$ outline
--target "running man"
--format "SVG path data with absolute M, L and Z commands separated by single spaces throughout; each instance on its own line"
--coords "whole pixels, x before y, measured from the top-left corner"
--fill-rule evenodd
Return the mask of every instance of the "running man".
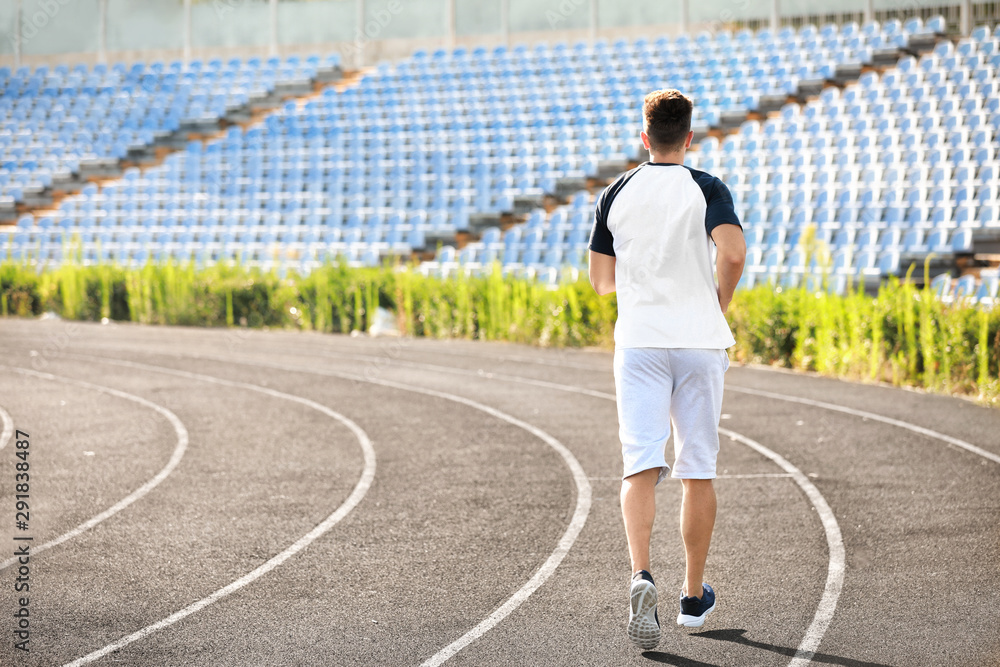
M 715 606 L 715 591 L 702 581 L 716 514 L 715 478 L 724 377 L 729 361 L 726 349 L 735 343 L 724 315 L 742 273 L 747 248 L 728 187 L 711 174 L 682 166 L 693 137 L 691 129 L 692 100 L 673 89 L 650 92 L 644 99 L 642 141 L 651 159 L 617 178 L 599 197 L 589 248 L 589 276 L 594 289 L 602 296 L 617 291 L 618 317 L 615 326 L 614 376 L 624 465 L 621 504 L 632 569 L 628 636 L 640 649 L 654 648 L 660 639 L 656 589 L 650 570 L 650 540 L 655 514 L 655 487 L 671 470 L 665 458 L 665 443 L 673 430 L 674 452 L 672 476 L 683 481 L 680 528 L 686 554 L 686 574 L 680 595 L 679 626 L 701 627 Z M 714 278 L 711 243 L 718 247 Z

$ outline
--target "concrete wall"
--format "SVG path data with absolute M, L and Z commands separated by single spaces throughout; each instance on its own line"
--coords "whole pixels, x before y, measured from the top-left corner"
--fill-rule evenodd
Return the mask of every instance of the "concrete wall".
M 280 0 L 277 15 L 277 53 L 342 53 L 346 66 L 354 66 L 359 46 L 363 46 L 365 63 L 400 57 L 418 48 L 438 48 L 447 44 L 447 0 L 365 0 L 364 26 L 358 27 L 357 0 Z M 0 0 L 0 65 L 14 64 L 15 5 L 22 2 L 21 63 L 96 62 L 99 58 L 101 0 Z M 181 58 L 184 52 L 183 0 L 107 0 L 106 59 L 111 62 Z M 191 53 L 195 57 L 267 55 L 272 49 L 271 13 L 267 0 L 195 0 L 192 9 Z M 589 38 L 590 0 L 508 0 L 511 42 L 556 41 Z M 597 0 L 599 35 L 608 38 L 676 33 L 681 27 L 681 3 L 677 0 Z M 688 29 L 715 28 L 738 21 L 766 21 L 770 15 L 771 0 L 689 0 Z M 456 0 L 456 44 L 499 44 L 502 32 L 500 0 Z M 807 0 L 779 0 L 783 16 L 857 14 L 864 11 L 866 0 L 830 0 L 819 5 Z M 876 10 L 896 9 L 913 13 L 932 7 L 955 7 L 961 0 L 873 0 Z

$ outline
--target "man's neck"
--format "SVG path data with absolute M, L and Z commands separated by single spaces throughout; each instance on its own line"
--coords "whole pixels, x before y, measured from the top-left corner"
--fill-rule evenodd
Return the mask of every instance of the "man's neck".
M 664 163 L 683 164 L 686 151 L 682 150 L 668 153 L 655 153 L 651 151 L 649 152 L 650 162 L 659 163 Z

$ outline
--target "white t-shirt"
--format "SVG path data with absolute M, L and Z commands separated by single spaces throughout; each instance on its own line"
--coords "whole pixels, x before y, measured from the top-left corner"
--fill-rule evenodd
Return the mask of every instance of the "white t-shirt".
M 722 223 L 741 226 L 729 190 L 717 177 L 682 165 L 646 162 L 623 174 L 604 190 L 597 203 L 595 224 L 590 239 L 590 250 L 617 258 L 615 271 L 618 311 L 615 333 L 616 349 L 639 347 L 725 349 L 736 343 L 719 304 L 713 268 L 711 231 Z

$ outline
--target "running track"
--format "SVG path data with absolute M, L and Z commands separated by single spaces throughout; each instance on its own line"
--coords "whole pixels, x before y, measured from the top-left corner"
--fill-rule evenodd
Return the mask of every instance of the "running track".
M 547 350 L 502 344 L 355 338 L 286 332 L 236 331 L 5 320 L 0 323 L 0 522 L 0 619 L 0 665 L 631 665 L 1000 665 L 1000 414 L 960 400 L 759 369 L 733 367 L 728 373 L 719 482 L 719 518 L 707 576 L 719 593 L 719 606 L 702 631 L 681 631 L 671 624 L 683 566 L 676 528 L 679 484 L 661 485 L 653 556 L 666 632 L 656 651 L 640 653 L 624 637 L 628 568 L 617 497 L 620 467 L 609 353 Z M 14 532 L 14 428 L 31 433 L 31 653 L 14 651 Z

